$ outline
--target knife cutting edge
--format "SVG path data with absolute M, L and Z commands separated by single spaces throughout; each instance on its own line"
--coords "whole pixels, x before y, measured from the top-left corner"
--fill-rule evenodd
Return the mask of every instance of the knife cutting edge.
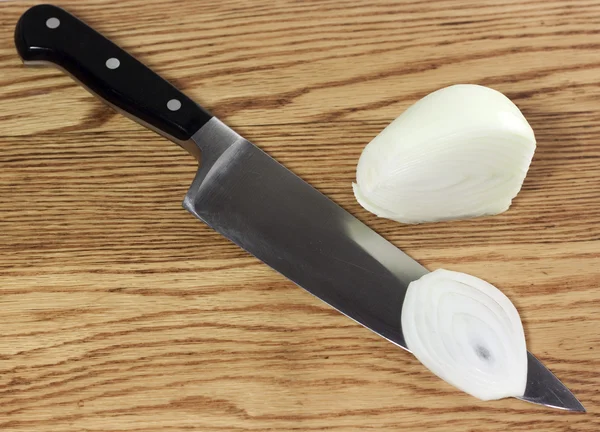
M 38 5 L 27 10 L 20 19 L 15 30 L 15 45 L 25 64 L 51 64 L 62 69 L 91 92 L 120 112 L 180 145 L 202 162 L 183 203 L 184 208 L 218 232 L 303 288 L 355 321 L 408 351 L 401 328 L 401 310 L 408 285 L 429 271 L 209 113 L 140 62 L 65 10 L 51 5 Z M 586 411 L 573 394 L 529 352 L 526 391 L 520 399 L 542 405 L 574 411 Z

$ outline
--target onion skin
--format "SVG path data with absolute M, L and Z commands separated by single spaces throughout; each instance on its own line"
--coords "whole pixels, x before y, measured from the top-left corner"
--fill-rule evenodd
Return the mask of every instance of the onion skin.
M 527 379 L 527 349 L 521 319 L 512 302 L 496 287 L 476 277 L 462 273 L 439 269 L 423 276 L 409 285 L 403 305 L 401 319 L 403 332 L 408 348 L 422 364 L 444 380 L 463 391 L 483 400 L 491 400 L 509 397 L 520 397 L 524 395 Z
M 463 84 L 443 88 L 426 96 L 410 107 L 389 125 L 365 147 L 358 161 L 356 179 L 353 188 L 356 199 L 364 208 L 378 216 L 406 223 L 418 223 L 469 218 L 502 213 L 510 207 L 512 200 L 520 190 L 532 160 L 536 145 L 534 132 L 516 105 L 500 92 L 483 86 Z

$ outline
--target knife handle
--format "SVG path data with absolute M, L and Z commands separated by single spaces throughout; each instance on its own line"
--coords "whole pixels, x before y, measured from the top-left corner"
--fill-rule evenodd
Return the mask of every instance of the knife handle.
M 52 63 L 65 71 L 99 97 L 139 122 L 163 134 L 181 141 L 186 141 L 206 123 L 212 116 L 202 108 L 157 74 L 79 19 L 60 8 L 52 5 L 38 5 L 27 10 L 18 21 L 15 32 L 15 44 L 18 52 L 25 64 Z

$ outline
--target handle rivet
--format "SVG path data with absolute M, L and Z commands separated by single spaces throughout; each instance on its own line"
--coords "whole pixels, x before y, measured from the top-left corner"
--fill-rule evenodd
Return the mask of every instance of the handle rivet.
M 120 61 L 116 58 L 109 58 L 106 62 L 106 67 L 110 69 L 117 69 L 120 65 Z
M 60 21 L 59 19 L 55 17 L 50 17 L 52 18 L 47 19 L 46 24 L 47 27 L 51 29 L 55 29 L 59 27 L 60 23 Z
M 167 108 L 171 111 L 176 111 L 180 109 L 181 107 L 181 103 L 179 100 L 175 99 L 172 99 L 167 102 Z

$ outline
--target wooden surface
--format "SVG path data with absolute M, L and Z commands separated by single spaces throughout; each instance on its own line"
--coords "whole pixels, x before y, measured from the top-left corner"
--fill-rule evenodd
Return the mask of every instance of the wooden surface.
M 24 69 L 15 52 L 11 35 L 18 17 L 33 1 L 0 2 L 0 429 L 4 431 L 346 431 L 600 431 L 600 332 L 600 3 L 596 1 L 337 1 L 141 1 L 68 0 L 60 3 L 144 61 L 250 139 L 429 268 L 444 267 L 474 274 L 496 284 L 515 302 L 523 318 L 529 347 L 578 396 L 589 412 L 584 415 L 566 413 L 512 400 L 482 402 L 459 392 L 432 375 L 411 356 L 335 312 L 194 219 L 179 206 L 196 170 L 195 161 L 178 147 L 109 110 L 56 69 Z M 422 96 L 445 85 L 468 82 L 487 85 L 506 93 L 521 109 L 537 134 L 538 148 L 523 190 L 506 214 L 471 221 L 405 226 L 371 216 L 355 202 L 350 185 L 360 151 L 384 126 Z

